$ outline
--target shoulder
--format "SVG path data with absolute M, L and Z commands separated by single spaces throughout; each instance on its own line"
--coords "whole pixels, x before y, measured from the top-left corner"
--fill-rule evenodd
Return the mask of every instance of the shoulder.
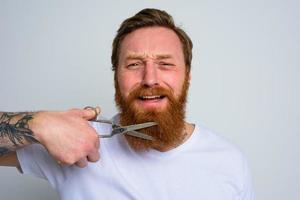
M 234 157 L 237 159 L 244 159 L 245 157 L 244 153 L 242 151 L 238 146 L 228 139 L 220 134 L 202 125 L 197 124 L 199 125 L 196 125 L 195 132 L 198 136 L 199 142 L 203 143 L 203 148 L 206 148 L 206 150 L 213 152 L 225 154 L 228 156 Z
M 197 140 L 196 140 L 199 145 L 194 145 L 198 147 L 198 153 L 204 156 L 200 157 L 206 160 L 202 163 L 208 171 L 212 173 L 216 181 L 221 185 L 227 185 L 234 186 L 238 191 L 238 195 L 243 199 L 254 199 L 254 194 L 252 186 L 252 180 L 247 158 L 241 149 L 235 144 L 222 135 L 217 133 L 206 127 L 201 125 L 196 125 L 195 133 L 197 136 Z
M 228 139 L 212 130 L 202 125 L 196 125 L 195 134 L 197 134 L 197 138 L 199 145 L 199 150 L 200 154 L 203 153 L 209 158 L 210 162 L 213 162 L 215 167 L 215 170 L 221 173 L 228 173 L 233 176 L 237 176 L 242 177 L 246 173 L 245 170 L 248 170 L 248 164 L 247 159 L 245 155 L 241 149 L 235 144 Z

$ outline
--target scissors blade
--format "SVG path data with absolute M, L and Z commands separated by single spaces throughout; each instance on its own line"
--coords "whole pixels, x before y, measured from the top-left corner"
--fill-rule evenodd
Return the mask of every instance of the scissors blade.
M 148 140 L 153 140 L 155 139 L 151 136 L 147 135 L 143 133 L 141 133 L 137 131 L 129 131 L 131 132 L 126 132 L 126 134 L 136 137 Z
M 124 128 L 126 133 L 128 132 L 137 130 L 153 126 L 157 125 L 157 123 L 155 122 L 145 122 L 147 123 L 136 124 L 127 126 L 123 126 L 120 128 Z

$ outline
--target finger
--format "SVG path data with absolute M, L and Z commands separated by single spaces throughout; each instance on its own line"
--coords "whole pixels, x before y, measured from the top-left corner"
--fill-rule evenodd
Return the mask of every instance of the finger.
M 100 159 L 100 155 L 98 150 L 95 151 L 95 152 L 88 154 L 87 159 L 89 162 L 96 162 Z
M 94 112 L 98 115 L 99 114 L 101 110 L 99 106 L 94 107 L 90 106 L 87 106 L 83 109 L 88 110 L 89 109 L 94 110 Z
M 87 160 L 87 158 L 83 158 L 81 159 L 74 164 L 81 168 L 86 167 L 88 163 Z
M 58 160 L 56 161 L 58 165 L 66 167 L 64 166 L 70 166 L 72 164 L 66 164 L 68 163 Z
M 96 106 L 95 109 L 97 113 L 97 115 L 99 115 L 101 111 L 101 108 L 98 106 Z
M 97 134 L 97 138 L 94 143 L 94 146 L 97 150 L 97 152 L 100 146 L 100 139 L 98 135 Z
M 82 117 L 87 120 L 94 119 L 98 116 L 101 111 L 100 107 L 91 107 L 87 106 L 87 108 L 86 106 L 82 113 Z

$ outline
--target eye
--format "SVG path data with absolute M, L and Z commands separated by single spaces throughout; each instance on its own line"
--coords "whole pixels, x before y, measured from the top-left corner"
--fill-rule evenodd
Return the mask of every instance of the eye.
M 139 68 L 142 64 L 141 62 L 131 62 L 133 63 L 129 63 L 126 67 L 129 69 L 135 69 Z
M 167 62 L 159 62 L 159 65 L 163 67 L 168 68 L 175 66 L 173 63 Z

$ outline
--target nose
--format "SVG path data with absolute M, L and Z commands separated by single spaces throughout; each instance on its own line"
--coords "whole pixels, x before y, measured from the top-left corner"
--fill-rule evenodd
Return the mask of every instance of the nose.
M 143 75 L 142 85 L 149 87 L 152 87 L 159 84 L 158 80 L 158 76 L 157 69 L 155 66 L 155 63 L 147 62 L 145 65 Z

